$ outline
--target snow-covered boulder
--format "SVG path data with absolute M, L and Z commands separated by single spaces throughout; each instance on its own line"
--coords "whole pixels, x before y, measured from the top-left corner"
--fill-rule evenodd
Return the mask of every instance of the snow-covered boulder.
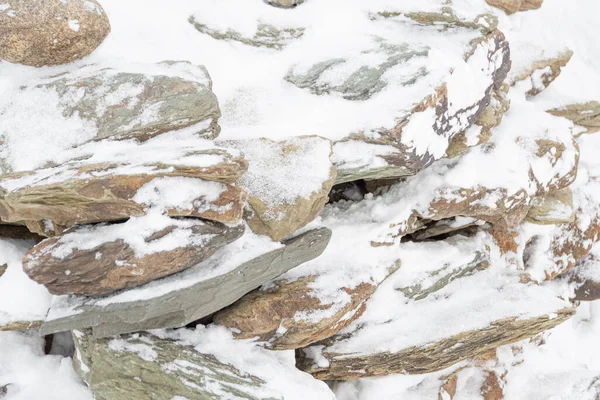
M 200 326 L 195 329 L 183 329 L 172 331 L 154 331 L 150 333 L 140 333 L 105 339 L 94 339 L 89 332 L 76 330 L 72 333 L 76 344 L 75 369 L 91 389 L 97 400 L 107 400 L 126 397 L 133 400 L 153 398 L 160 399 L 184 399 L 193 400 L 238 398 L 251 400 L 268 399 L 298 400 L 308 398 L 333 400 L 334 396 L 325 383 L 317 381 L 307 374 L 295 369 L 293 357 L 284 357 L 273 352 L 258 348 L 249 343 L 232 340 L 230 333 L 222 328 Z
M 167 131 L 189 127 L 205 138 L 215 138 L 219 133 L 218 120 L 220 116 L 218 101 L 212 90 L 212 81 L 205 67 L 185 61 L 165 61 L 157 64 L 135 64 L 122 69 L 90 65 L 66 73 L 11 83 L 0 102 L 0 118 L 4 121 L 0 128 L 0 136 L 4 144 L 0 152 L 2 172 L 31 170 L 61 162 L 54 157 L 88 141 L 109 138 L 134 138 L 142 141 Z M 82 0 L 75 0 L 68 3 L 73 4 Z
M 444 369 L 462 360 L 478 356 L 496 347 L 530 337 L 557 325 L 571 316 L 575 312 L 569 302 L 558 298 L 553 291 L 534 284 L 521 284 L 519 271 L 508 269 L 503 258 L 499 257 L 491 238 L 482 232 L 473 237 L 456 236 L 445 241 L 410 243 L 401 246 L 405 253 L 400 258 L 402 267 L 381 284 L 367 303 L 365 312 L 347 327 L 330 338 L 299 351 L 298 367 L 321 379 L 341 380 L 397 373 L 420 374 Z
M 47 65 L 52 65 L 68 63 L 88 55 L 98 47 L 109 33 L 111 28 L 107 16 L 97 0 L 76 0 L 72 1 L 54 0 L 42 0 L 34 2 L 26 0 L 12 0 L 0 5 L 0 58 L 10 62 L 39 67 Z
M 320 212 L 328 199 L 328 195 L 335 181 L 336 171 L 330 160 L 331 144 L 329 140 L 315 136 L 304 136 L 277 142 L 265 139 L 225 142 L 224 146 L 235 148 L 241 151 L 249 166 L 247 170 L 236 183 L 247 191 L 249 212 L 247 219 L 249 227 L 256 233 L 266 235 L 277 241 L 284 239 L 313 220 Z

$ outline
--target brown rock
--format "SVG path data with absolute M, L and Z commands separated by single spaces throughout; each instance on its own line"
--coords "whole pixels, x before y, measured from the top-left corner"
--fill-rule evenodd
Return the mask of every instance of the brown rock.
M 597 253 L 593 252 L 580 260 L 577 263 L 568 273 L 564 275 L 564 279 L 575 286 L 575 292 L 572 301 L 594 301 L 600 299 L 600 274 L 597 273 L 600 269 Z
M 88 296 L 98 296 L 108 294 L 121 289 L 131 288 L 189 268 L 209 257 L 218 249 L 237 239 L 243 234 L 244 228 L 240 226 L 230 228 L 218 223 L 204 222 L 200 220 L 177 220 L 155 215 L 139 218 L 133 218 L 123 224 L 86 226 L 73 228 L 60 237 L 50 238 L 33 247 L 23 258 L 23 269 L 33 280 L 46 286 L 52 294 L 78 294 Z
M 6 263 L 1 265 L 0 266 L 0 277 L 4 274 L 8 266 Z
M 147 208 L 164 202 L 168 191 L 175 187 L 190 194 L 190 200 L 180 204 L 163 204 L 170 216 L 194 216 L 226 223 L 236 223 L 242 218 L 246 195 L 242 188 L 225 183 L 235 182 L 248 166 L 243 158 L 233 156 L 221 149 L 188 152 L 186 156 L 210 157 L 215 155 L 223 160 L 213 165 L 200 167 L 181 165 L 168 165 L 157 163 L 137 165 L 109 164 L 83 164 L 75 162 L 58 167 L 33 172 L 6 174 L 0 180 L 0 186 L 5 188 L 4 196 L 0 201 L 0 219 L 5 222 L 27 225 L 32 231 L 44 235 L 53 235 L 59 233 L 65 228 L 78 224 L 123 220 L 131 216 L 142 216 Z M 136 173 L 129 175 L 126 170 L 137 168 Z
M 526 11 L 540 8 L 542 6 L 543 0 L 486 0 L 487 3 L 492 6 L 504 10 L 508 15 L 521 11 Z
M 579 208 L 575 214 L 574 221 L 568 224 L 559 225 L 548 234 L 548 238 L 542 239 L 542 235 L 535 235 L 529 239 L 525 248 L 525 253 L 524 262 L 526 269 L 537 263 L 537 258 L 533 258 L 532 254 L 542 255 L 545 259 L 547 267 L 544 271 L 546 281 L 550 280 L 558 276 L 567 272 L 576 265 L 577 261 L 586 256 L 592 248 L 593 244 L 600 239 L 600 214 L 592 215 L 584 215 Z
M 284 239 L 313 220 L 320 212 L 328 200 L 328 196 L 336 177 L 336 171 L 329 158 L 331 154 L 331 141 L 317 136 L 302 136 L 280 142 L 264 139 L 230 142 L 225 144 L 241 150 L 249 164 L 248 171 L 238 180 L 238 184 L 248 192 L 248 203 L 251 209 L 247 218 L 249 227 L 256 233 L 266 235 L 277 241 Z
M 596 101 L 589 101 L 591 102 L 576 104 L 572 104 L 549 110 L 548 112 L 556 116 L 567 118 L 572 121 L 577 125 L 584 127 L 586 131 L 582 133 L 594 133 L 600 131 L 600 103 Z
M 52 65 L 68 63 L 90 54 L 104 39 L 110 31 L 110 24 L 104 11 L 96 0 L 77 1 L 43 0 L 32 1 L 28 0 L 12 0 L 8 3 L 3 5 L 0 11 L 0 58 L 13 63 L 17 63 L 39 67 L 46 65 Z
M 342 354 L 328 353 L 325 347 L 322 355 L 329 363 L 328 367 L 320 367 L 313 363 L 313 359 L 307 358 L 304 349 L 297 350 L 297 367 L 322 380 L 343 380 L 397 373 L 420 374 L 437 371 L 452 365 L 466 358 L 472 357 L 486 352 L 493 348 L 516 342 L 558 325 L 572 316 L 575 312 L 575 308 L 566 308 L 557 312 L 556 317 L 544 316 L 528 319 L 509 318 L 496 321 L 483 329 L 464 332 L 458 335 L 420 347 L 413 347 L 396 352 L 384 352 L 372 354 Z M 335 336 L 328 340 L 333 341 Z
M 255 291 L 245 296 L 236 303 L 215 315 L 214 322 L 232 329 L 235 337 L 241 339 L 258 337 L 262 341 L 268 341 L 273 349 L 279 350 L 300 348 L 329 337 L 345 327 L 361 315 L 364 310 L 364 303 L 370 297 L 377 287 L 376 282 L 365 282 L 353 288 L 344 288 L 345 292 L 350 296 L 350 300 L 325 318 L 304 320 L 295 317 L 303 313 L 311 312 L 326 311 L 332 308 L 331 304 L 323 304 L 320 299 L 311 295 L 310 284 L 315 281 L 315 276 L 308 276 L 294 281 L 277 281 L 266 289 Z M 391 272 L 399 267 L 399 263 L 393 267 Z

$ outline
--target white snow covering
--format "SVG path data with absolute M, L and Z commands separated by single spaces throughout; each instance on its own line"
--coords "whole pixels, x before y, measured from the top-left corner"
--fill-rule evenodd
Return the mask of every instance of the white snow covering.
M 298 137 L 279 143 L 266 140 L 252 140 L 228 143 L 233 147 L 241 151 L 249 164 L 249 168 L 238 183 L 247 190 L 249 196 L 259 199 L 271 210 L 280 205 L 293 204 L 298 198 L 309 199 L 315 193 L 320 192 L 325 181 L 330 178 L 332 165 L 329 158 L 331 151 L 331 144 L 329 140 L 318 137 Z
M 7 269 L 0 277 L 0 327 L 15 322 L 38 322 L 44 320 L 50 305 L 51 297 L 45 287 L 31 280 L 23 271 L 22 262 L 23 256 L 34 244 L 27 241 L 8 239 L 0 239 L 0 265 L 7 264 Z
M 261 138 L 302 143 L 296 136 L 316 135 L 333 140 L 347 139 L 355 132 L 377 140 L 381 128 L 393 128 L 436 87 L 446 83 L 452 112 L 474 104 L 489 84 L 488 67 L 486 43 L 481 45 L 467 62 L 463 56 L 474 33 L 459 29 L 443 32 L 408 21 L 405 17 L 379 18 L 376 12 L 439 12 L 447 0 L 309 0 L 290 11 L 269 6 L 261 0 L 181 0 L 174 3 L 156 0 L 100 0 L 113 29 L 102 45 L 87 57 L 66 65 L 36 68 L 0 62 L 0 126 L 2 169 L 24 171 L 42 167 L 37 173 L 0 181 L 3 190 L 60 182 L 75 177 L 77 168 L 107 162 L 115 167 L 93 174 L 151 174 L 169 171 L 155 164 L 207 168 L 225 160 L 225 156 L 207 152 L 226 148 L 231 155 L 245 154 L 251 163 L 243 185 L 253 194 L 276 193 L 272 203 L 308 196 L 328 177 L 330 142 L 316 138 L 296 162 L 287 164 L 274 146 L 228 148 L 225 142 Z M 526 203 L 571 172 L 581 151 L 577 180 L 572 187 L 579 227 L 584 230 L 599 213 L 600 185 L 599 135 L 584 135 L 572 142 L 576 129 L 570 121 L 546 114 L 545 110 L 577 102 L 600 100 L 600 47 L 597 43 L 599 0 L 545 0 L 541 9 L 508 16 L 476 0 L 452 0 L 452 7 L 461 18 L 471 21 L 484 12 L 494 12 L 511 46 L 513 76 L 535 60 L 554 57 L 568 47 L 575 53 L 557 80 L 533 99 L 525 99 L 525 84 L 510 90 L 511 107 L 487 145 L 475 147 L 457 159 L 439 161 L 417 175 L 395 185 L 383 195 L 329 205 L 317 219 L 303 230 L 326 225 L 334 232 L 325 254 L 283 275 L 280 280 L 316 276 L 310 292 L 330 308 L 296 315 L 299 320 L 314 321 L 332 314 L 350 301 L 346 290 L 367 281 L 380 285 L 363 315 L 343 331 L 356 334 L 329 347 L 313 346 L 311 356 L 324 368 L 323 351 L 365 354 L 422 345 L 508 317 L 523 319 L 552 314 L 569 304 L 564 300 L 572 289 L 563 282 L 519 283 L 519 274 L 526 272 L 541 282 L 562 260 L 551 260 L 544 245 L 553 237 L 568 240 L 556 227 L 527 224 L 520 226 L 520 238 L 538 235 L 540 251 L 529 254 L 527 270 L 509 263 L 486 233 L 431 242 L 402 242 L 394 235 L 405 226 L 414 211 L 430 217 L 430 204 L 437 200 L 460 201 L 464 187 L 488 191 L 479 204 L 492 209 L 509 196 Z M 163 134 L 140 144 L 133 140 L 87 142 L 97 134 L 97 127 L 78 114 L 66 117 L 57 93 L 38 85 L 68 73 L 80 78 L 107 67 L 119 71 L 178 76 L 209 85 L 206 74 L 183 64 L 156 65 L 163 60 L 186 60 L 208 68 L 222 113 L 219 143 L 196 137 L 205 124 Z M 498 349 L 498 362 L 485 366 L 505 375 L 504 399 L 595 399 L 599 368 L 600 302 L 581 304 L 575 317 L 544 335 L 544 345 L 527 341 Z M 268 382 L 263 398 L 285 392 L 285 399 L 334 399 L 326 385 L 295 369 L 292 352 L 272 352 L 251 341 L 233 339 L 224 328 L 199 326 L 194 330 L 154 331 L 154 335 L 179 341 Z M 7 400 L 92 400 L 92 396 L 73 372 L 70 359 L 43 355 L 42 341 L 34 330 L 23 333 L 0 332 L 0 388 L 7 385 Z M 98 299 L 70 296 L 54 296 L 48 320 L 75 314 L 81 307 L 125 303 L 160 296 L 232 270 L 241 263 L 282 246 L 247 230 L 243 236 L 193 268 L 125 292 Z M 480 386 L 485 376 L 481 366 L 465 361 L 448 370 L 426 375 L 369 378 L 332 385 L 338 400 L 439 398 L 440 377 L 461 367 L 455 400 L 481 400 Z M 392 68 L 382 76 L 384 87 L 367 100 L 348 100 L 335 90 L 318 96 L 283 79 L 290 71 L 305 71 L 316 63 L 341 57 L 347 61 L 323 75 L 320 84 L 339 85 L 361 62 L 377 67 L 385 57 L 374 51 L 381 42 L 428 50 L 428 54 Z M 22 272 L 20 259 L 30 244 L 1 239 L 0 252 L 8 268 L 0 280 L 0 324 L 44 318 L 51 296 Z M 158 178 L 139 190 L 135 200 L 154 209 L 189 206 L 201 191 L 208 200 L 222 194 L 223 185 L 184 178 Z M 304 28 L 301 38 L 288 38 L 284 49 L 258 48 L 234 41 L 217 40 L 196 30 L 187 20 L 190 16 L 221 33 L 231 30 L 252 38 L 261 23 L 281 28 Z M 431 129 L 432 108 L 411 116 L 400 139 L 418 154 L 442 157 L 449 137 L 440 137 Z M 333 164 L 347 168 L 387 166 L 382 156 L 394 154 L 394 147 L 350 140 L 334 144 Z M 432 287 L 435 269 L 452 270 L 473 260 L 475 252 L 488 248 L 491 267 L 454 281 L 417 302 L 398 289 L 416 284 Z M 86 238 L 85 246 L 94 246 L 110 239 L 130 239 L 130 232 L 152 233 L 165 226 L 166 217 L 153 213 L 118 226 L 104 226 Z M 132 85 L 103 98 L 97 113 L 140 93 L 140 88 Z M 159 249 L 173 248 L 187 239 L 184 220 L 180 234 L 160 243 Z M 136 352 L 151 360 L 156 356 L 147 347 L 127 348 L 116 338 L 111 347 Z M 64 239 L 64 255 L 85 244 L 67 234 Z M 598 278 L 597 263 L 589 261 L 581 271 L 585 276 Z M 538 139 L 553 140 L 558 144 L 539 155 Z M 129 242 L 140 254 L 155 249 L 141 242 Z M 454 134 L 467 126 L 463 117 L 451 123 Z M 389 269 L 400 259 L 401 268 L 385 280 Z M 140 114 L 140 121 L 153 119 L 152 109 Z M 468 131 L 468 145 L 474 144 L 478 131 Z M 2 3 L 0 13 L 11 12 L 9 3 Z M 405 84 L 420 71 L 426 72 L 411 84 Z M 100 12 L 95 4 L 84 1 L 92 12 Z

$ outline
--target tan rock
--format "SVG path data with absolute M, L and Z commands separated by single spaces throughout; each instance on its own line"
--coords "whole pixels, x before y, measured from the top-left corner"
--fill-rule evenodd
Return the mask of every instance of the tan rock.
M 572 121 L 577 125 L 584 127 L 586 129 L 584 133 L 594 133 L 600 131 L 600 103 L 596 101 L 589 101 L 591 102 L 576 104 L 572 104 L 549 110 L 547 111 L 553 115 L 566 118 Z
M 26 225 L 33 231 L 43 235 L 59 234 L 64 228 L 79 224 L 122 220 L 132 216 L 142 216 L 147 208 L 160 205 L 170 216 L 193 216 L 226 223 L 237 223 L 242 217 L 246 194 L 242 188 L 227 183 L 235 182 L 247 167 L 246 161 L 221 149 L 211 149 L 185 153 L 185 157 L 211 160 L 215 158 L 221 160 L 211 165 L 196 166 L 192 163 L 186 165 L 184 157 L 179 164 L 171 165 L 154 162 L 138 165 L 114 163 L 88 164 L 73 162 L 58 167 L 23 173 L 5 174 L 0 181 L 0 185 L 4 190 L 4 195 L 0 202 L 0 220 L 9 223 L 18 223 Z M 175 190 L 188 199 L 180 203 L 167 201 L 169 192 Z
M 329 367 L 321 367 L 315 364 L 312 358 L 306 358 L 306 351 L 301 349 L 297 351 L 297 366 L 303 370 L 322 380 L 343 380 L 397 373 L 422 374 L 437 371 L 450 366 L 461 360 L 487 352 L 491 349 L 504 345 L 516 342 L 552 328 L 570 318 L 575 312 L 575 308 L 566 308 L 557 312 L 555 316 L 544 316 L 524 320 L 512 318 L 495 321 L 484 329 L 464 332 L 460 334 L 426 346 L 409 348 L 398 352 L 385 352 L 373 354 L 342 354 L 330 353 L 325 350 L 321 355 L 329 362 Z
M 316 136 L 303 136 L 280 142 L 264 139 L 230 142 L 226 142 L 227 145 L 241 150 L 249 164 L 248 171 L 238 180 L 238 184 L 248 192 L 248 202 L 250 210 L 247 220 L 250 227 L 255 233 L 267 235 L 276 241 L 282 240 L 310 222 L 317 216 L 328 200 L 328 196 L 336 177 L 336 171 L 330 160 L 331 144 L 329 140 Z
M 86 226 L 77 227 L 67 231 L 62 236 L 48 239 L 33 247 L 23 258 L 23 268 L 30 278 L 46 286 L 52 294 L 78 294 L 88 296 L 98 296 L 108 294 L 121 289 L 132 288 L 157 279 L 189 268 L 209 257 L 220 248 L 237 239 L 243 234 L 244 229 L 242 225 L 230 228 L 221 224 L 205 222 L 198 220 L 177 220 L 158 215 L 134 218 L 122 224 Z
M 523 81 L 528 81 L 529 88 L 526 93 L 530 97 L 538 94 L 551 84 L 560 74 L 562 70 L 570 60 L 574 53 L 570 50 L 564 50 L 564 51 L 550 58 L 540 59 L 536 60 L 526 67 L 520 69 L 513 74 L 509 75 L 509 83 L 513 85 L 518 82 Z
M 323 304 L 319 298 L 311 294 L 310 284 L 315 282 L 316 276 L 309 276 L 293 281 L 280 280 L 275 282 L 263 290 L 257 290 L 247 295 L 228 308 L 216 314 L 214 322 L 232 329 L 236 338 L 251 338 L 258 337 L 262 341 L 268 341 L 272 349 L 280 350 L 300 348 L 329 337 L 345 327 L 361 315 L 364 310 L 364 302 L 370 297 L 377 287 L 376 282 L 364 282 L 353 288 L 343 288 L 346 294 L 350 296 L 350 300 L 341 307 L 327 313 L 331 308 L 331 304 Z M 314 319 L 309 318 L 305 319 L 295 317 L 310 312 L 316 313 L 323 312 L 328 315 L 324 318 Z M 391 272 L 399 267 L 398 263 L 389 271 Z
M 0 58 L 13 63 L 17 63 L 39 67 L 46 65 L 52 65 L 68 63 L 88 55 L 98 47 L 110 31 L 110 24 L 104 11 L 96 0 L 76 1 L 46 0 L 40 0 L 33 2 L 29 0 L 12 0 L 0 9 Z
M 537 198 L 532 202 L 525 221 L 540 224 L 556 224 L 569 223 L 573 222 L 575 218 L 573 206 L 573 195 L 571 189 L 567 187 L 560 190 L 554 191 L 542 198 Z
M 37 328 L 41 326 L 44 321 L 42 319 L 37 321 L 18 321 L 12 322 L 5 324 L 0 324 L 0 331 L 22 331 Z

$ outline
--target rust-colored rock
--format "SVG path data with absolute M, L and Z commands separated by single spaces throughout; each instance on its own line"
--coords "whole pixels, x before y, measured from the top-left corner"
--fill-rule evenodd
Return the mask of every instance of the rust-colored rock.
M 504 10 L 508 15 L 521 11 L 525 11 L 537 9 L 542 6 L 543 0 L 486 0 L 487 3 L 492 6 Z
M 329 337 L 345 327 L 361 315 L 364 310 L 364 303 L 372 294 L 376 288 L 375 284 L 363 283 L 352 289 L 344 289 L 351 298 L 343 307 L 327 317 L 316 320 L 310 319 L 303 320 L 300 316 L 304 313 L 321 311 L 325 312 L 331 308 L 331 304 L 322 304 L 320 299 L 311 296 L 310 284 L 315 278 L 310 276 L 293 282 L 280 281 L 265 290 L 257 290 L 247 295 L 233 305 L 217 314 L 214 319 L 215 323 L 232 329 L 236 338 L 252 338 L 257 337 L 262 341 L 268 341 L 273 349 L 279 350 L 300 348 Z M 345 319 L 342 317 L 354 311 L 350 318 Z
M 121 289 L 131 288 L 189 268 L 209 257 L 220 248 L 237 239 L 243 234 L 244 228 L 240 226 L 230 228 L 218 223 L 204 222 L 200 220 L 176 220 L 163 216 L 156 215 L 138 218 L 133 218 L 123 224 L 84 226 L 73 228 L 60 237 L 46 239 L 26 253 L 23 259 L 23 269 L 33 280 L 45 285 L 52 294 L 78 294 L 88 296 L 98 296 L 108 294 Z
M 104 11 L 96 0 L 76 1 L 48 0 L 13 0 L 2 5 L 0 12 L 0 58 L 10 62 L 39 67 L 46 65 L 52 65 L 68 63 L 88 55 L 98 47 L 110 31 L 110 24 Z

